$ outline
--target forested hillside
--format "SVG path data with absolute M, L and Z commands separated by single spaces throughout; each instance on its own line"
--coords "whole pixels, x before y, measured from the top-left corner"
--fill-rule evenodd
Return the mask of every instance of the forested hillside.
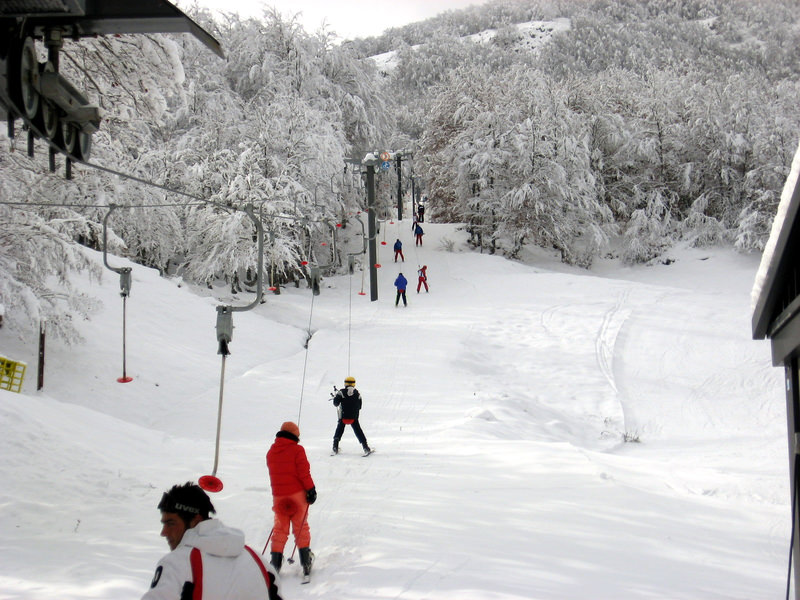
M 744 251 L 762 250 L 800 132 L 800 112 L 793 106 L 798 95 L 800 67 L 800 5 L 790 0 L 761 2 L 700 0 L 666 1 L 605 0 L 594 2 L 502 2 L 443 15 L 430 21 L 387 32 L 384 36 L 351 44 L 363 54 L 396 50 L 399 54 L 398 67 L 389 74 L 392 96 L 399 99 L 399 125 L 410 138 L 418 140 L 421 158 L 417 166 L 426 180 L 434 218 L 466 222 L 475 246 L 516 256 L 524 243 L 556 248 L 566 262 L 588 266 L 598 254 L 610 252 L 634 263 L 654 258 L 680 238 L 700 244 L 729 243 Z M 518 50 L 522 34 L 513 24 L 569 18 L 570 30 L 556 33 L 535 54 Z M 498 30 L 490 45 L 479 45 L 458 40 L 481 29 Z
M 123 206 L 109 218 L 109 250 L 192 281 L 239 287 L 257 268 L 253 224 L 241 208 L 251 203 L 267 231 L 269 275 L 274 284 L 307 277 L 303 262 L 329 262 L 330 249 L 322 245 L 331 224 L 366 206 L 358 169 L 344 160 L 377 148 L 413 152 L 413 161 L 404 162 L 404 185 L 409 186 L 411 171 L 429 199 L 428 213 L 434 220 L 464 222 L 474 247 L 515 257 L 527 243 L 558 251 L 565 262 L 589 267 L 595 257 L 609 254 L 631 262 L 652 260 L 677 240 L 731 244 L 746 252 L 762 249 L 799 136 L 800 8 L 795 0 L 531 1 L 491 2 L 390 31 L 380 37 L 337 44 L 327 32 L 312 35 L 273 12 L 260 21 L 195 13 L 194 17 L 220 40 L 228 57 L 221 61 L 187 36 L 123 36 L 66 44 L 61 69 L 102 108 L 103 121 L 94 141 L 92 162 L 155 182 L 160 188 L 79 165 L 72 181 L 48 172 L 44 147 L 32 161 L 6 137 L 0 159 L 0 294 L 9 325 L 24 332 L 44 317 L 64 339 L 76 339 L 70 322 L 91 313 L 93 300 L 69 291 L 67 272 L 88 267 L 77 244 L 99 248 L 109 203 Z M 394 200 L 396 174 L 391 170 L 378 178 L 378 205 L 385 216 Z M 540 22 L 547 42 L 527 50 L 518 24 Z M 369 57 L 394 50 L 397 68 L 382 73 Z M 482 44 L 467 36 L 489 30 L 494 34 Z M 551 31 L 547 24 L 558 19 L 569 26 Z

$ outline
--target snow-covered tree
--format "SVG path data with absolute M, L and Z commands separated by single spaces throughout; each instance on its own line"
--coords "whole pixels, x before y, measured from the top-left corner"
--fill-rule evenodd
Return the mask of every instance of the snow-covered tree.
M 3 173 L 15 172 L 32 185 L 27 189 L 16 180 L 9 178 L 0 178 L 0 195 L 5 199 L 14 198 L 14 204 L 0 204 L 0 222 L 4 223 L 0 231 L 0 297 L 5 308 L 4 325 L 21 334 L 38 329 L 40 323 L 46 322 L 48 332 L 69 343 L 81 340 L 73 322 L 88 318 L 99 306 L 98 302 L 77 291 L 72 284 L 72 278 L 77 271 L 87 271 L 91 277 L 100 277 L 100 270 L 84 253 L 84 249 L 74 242 L 73 235 L 78 229 L 88 233 L 92 228 L 83 217 L 68 207 L 60 207 L 42 211 L 45 198 L 42 194 L 41 178 L 21 161 L 17 165 L 17 157 L 2 157 L 0 163 Z

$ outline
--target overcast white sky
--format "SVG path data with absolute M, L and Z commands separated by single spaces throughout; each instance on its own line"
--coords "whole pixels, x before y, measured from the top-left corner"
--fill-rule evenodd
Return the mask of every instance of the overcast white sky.
M 343 38 L 366 37 L 379 34 L 388 28 L 426 19 L 448 10 L 483 4 L 489 0 L 275 0 L 196 0 L 198 4 L 216 10 L 238 13 L 243 16 L 261 17 L 264 9 L 273 6 L 282 14 L 289 15 L 300 13 L 300 21 L 309 33 L 316 31 L 325 20 L 330 29 Z M 192 4 L 195 0 L 173 0 L 180 7 L 185 9 Z

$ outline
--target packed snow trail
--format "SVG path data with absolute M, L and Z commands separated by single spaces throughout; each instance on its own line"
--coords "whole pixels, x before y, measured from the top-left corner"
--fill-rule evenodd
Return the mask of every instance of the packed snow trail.
M 314 311 L 306 381 L 302 379 L 310 291 L 289 287 L 252 311 L 235 315 L 227 367 L 219 473 L 226 487 L 212 498 L 224 523 L 244 529 L 249 544 L 261 548 L 273 523 L 264 455 L 281 423 L 297 415 L 301 383 L 306 387 L 300 430 L 319 495 L 309 514 L 315 560 L 313 582 L 302 586 L 299 565 L 284 569 L 281 586 L 287 600 L 302 598 L 429 600 L 623 598 L 633 599 L 760 598 L 783 593 L 789 520 L 781 372 L 770 367 L 768 345 L 749 340 L 749 289 L 758 261 L 724 252 L 684 250 L 674 264 L 631 269 L 600 261 L 591 273 L 559 265 L 540 253 L 521 264 L 469 251 L 456 227 L 426 222 L 419 262 L 427 264 L 431 293 L 408 293 L 409 307 L 395 308 L 393 283 L 400 266 L 387 261 L 379 271 L 379 301 L 356 295 L 349 327 L 349 275 L 325 278 Z M 104 311 L 82 326 L 87 344 L 68 348 L 50 344 L 45 391 L 0 392 L 2 540 L 0 554 L 0 595 L 11 600 L 140 598 L 166 545 L 159 536 L 157 501 L 168 486 L 206 474 L 213 458 L 219 369 L 214 327 L 217 299 L 133 264 L 134 283 L 128 305 L 128 367 L 135 381 L 118 385 L 120 308 L 116 280 L 76 282 L 105 303 Z M 336 417 L 329 391 L 352 374 L 365 400 L 360 420 L 374 454 L 364 459 L 353 433 L 345 432 L 338 457 L 329 456 Z M 35 364 L 35 342 L 13 338 L 0 329 L 2 351 Z M 406 249 L 414 242 L 405 221 L 397 229 Z M 416 268 L 407 261 L 402 267 L 413 285 Z M 348 328 L 352 336 L 351 370 L 347 370 Z M 444 251 L 443 237 L 453 240 L 454 252 Z

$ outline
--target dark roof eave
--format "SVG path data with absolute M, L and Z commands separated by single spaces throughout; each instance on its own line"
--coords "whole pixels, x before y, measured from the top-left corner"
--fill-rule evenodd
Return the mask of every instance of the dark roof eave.
M 781 281 L 781 274 L 787 270 L 785 266 L 788 260 L 795 261 L 798 257 L 788 257 L 784 255 L 790 240 L 795 235 L 800 235 L 800 229 L 798 225 L 798 212 L 800 208 L 800 178 L 794 176 L 794 187 L 791 191 L 784 189 L 783 195 L 791 193 L 788 206 L 776 240 L 774 248 L 769 259 L 759 295 L 756 300 L 752 317 L 752 334 L 754 339 L 763 339 L 768 336 L 770 327 L 777 315 L 775 307 L 781 295 L 782 289 L 777 287 Z M 787 180 L 787 184 L 791 186 L 791 181 Z M 772 232 L 773 237 L 777 232 Z
M 5 9 L 0 6 L 0 21 L 15 21 L 23 17 L 30 29 L 40 35 L 44 29 L 61 27 L 67 37 L 89 37 L 112 34 L 160 33 L 189 33 L 220 57 L 225 58 L 221 45 L 214 37 L 168 0 L 138 0 L 134 2 L 127 0 L 68 0 L 59 11 L 51 10 L 41 11 L 41 1 L 17 0 Z

